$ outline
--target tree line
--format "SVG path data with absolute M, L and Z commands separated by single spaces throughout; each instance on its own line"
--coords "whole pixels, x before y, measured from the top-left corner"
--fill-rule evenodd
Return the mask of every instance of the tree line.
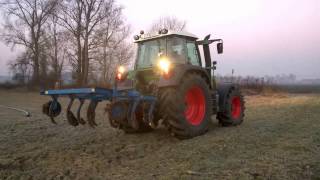
M 4 21 L 4 25 L 1 32 L 1 40 L 7 45 L 18 50 L 19 54 L 15 59 L 10 61 L 9 66 L 16 77 L 22 83 L 29 82 L 36 86 L 52 86 L 54 83 L 62 81 L 62 71 L 70 71 L 74 80 L 78 86 L 84 86 L 91 83 L 100 84 L 105 84 L 111 80 L 116 65 L 128 63 L 132 57 L 133 53 L 132 45 L 128 43 L 127 38 L 130 34 L 130 26 L 127 24 L 123 15 L 123 7 L 119 5 L 113 0 L 0 0 L 0 6 Z
M 268 85 L 269 86 L 294 84 L 300 83 L 299 82 L 297 79 L 296 75 L 292 74 L 285 74 L 270 76 L 267 75 L 262 77 L 254 76 L 242 76 L 224 75 L 226 76 L 221 75 L 217 74 L 219 75 L 216 75 L 216 80 L 219 82 L 233 82 L 242 86 L 251 87 Z

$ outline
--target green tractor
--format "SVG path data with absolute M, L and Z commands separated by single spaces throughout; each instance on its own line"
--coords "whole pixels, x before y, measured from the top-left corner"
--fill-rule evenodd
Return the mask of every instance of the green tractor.
M 99 102 L 107 101 L 106 111 L 108 114 L 110 125 L 115 128 L 121 129 L 128 133 L 147 132 L 156 128 L 159 124 L 163 124 L 175 137 L 182 139 L 190 138 L 201 135 L 207 132 L 213 115 L 217 118 L 222 126 L 235 126 L 241 124 L 244 118 L 244 99 L 241 93 L 238 85 L 231 83 L 221 83 L 217 84 L 214 77 L 214 72 L 216 68 L 216 62 L 211 60 L 210 50 L 209 45 L 216 42 L 218 54 L 223 53 L 223 41 L 220 39 L 210 39 L 210 35 L 206 36 L 203 40 L 199 40 L 195 35 L 184 32 L 170 32 L 165 29 L 161 29 L 157 35 L 150 35 L 146 34 L 142 31 L 134 37 L 138 47 L 137 55 L 133 70 L 129 71 L 122 66 L 118 67 L 116 74 L 115 83 L 113 89 L 95 88 L 89 88 L 54 90 L 44 90 L 40 94 L 51 96 L 52 100 L 43 105 L 43 113 L 49 116 L 54 124 L 54 118 L 60 114 L 61 108 L 58 98 L 65 95 L 71 99 L 67 109 L 67 120 L 72 126 L 85 125 L 86 121 L 80 117 L 80 112 L 85 100 L 90 100 L 87 113 L 87 123 L 92 127 L 98 125 L 95 121 L 95 110 Z M 76 117 L 70 110 L 75 99 L 78 99 L 80 103 Z M 202 61 L 200 53 L 199 46 L 202 46 L 204 59 Z
M 157 97 L 157 102 L 154 111 L 154 117 L 151 123 L 143 121 L 143 110 L 136 114 L 137 118 L 138 128 L 132 128 L 128 123 L 123 129 L 128 132 L 142 132 L 152 130 L 162 120 L 163 124 L 167 127 L 171 134 L 179 138 L 189 138 L 201 135 L 207 132 L 212 114 L 216 116 L 222 126 L 234 126 L 242 123 L 244 116 L 244 99 L 237 84 L 227 83 L 221 83 L 217 86 L 214 76 L 214 71 L 216 68 L 216 61 L 212 62 L 210 52 L 209 45 L 214 42 L 217 42 L 217 46 L 218 54 L 223 53 L 223 41 L 219 39 L 210 40 L 210 34 L 203 40 L 199 40 L 195 35 L 185 32 L 170 32 L 165 29 L 161 29 L 157 35 L 145 35 L 143 31 L 134 37 L 135 41 L 138 45 L 138 51 L 133 71 L 126 72 L 124 67 L 120 66 L 117 73 L 118 89 L 131 89 L 133 88 L 144 95 L 149 95 Z M 199 46 L 203 46 L 204 61 L 201 60 Z

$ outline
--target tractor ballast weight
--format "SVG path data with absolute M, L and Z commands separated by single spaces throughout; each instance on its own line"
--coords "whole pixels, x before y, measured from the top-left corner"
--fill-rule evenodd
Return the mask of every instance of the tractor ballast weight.
M 43 95 L 51 96 L 52 100 L 43 105 L 43 113 L 49 116 L 52 122 L 57 123 L 54 119 L 61 113 L 61 106 L 58 100 L 61 97 L 69 97 L 70 101 L 67 110 L 67 119 L 69 123 L 74 126 L 83 125 L 88 121 L 89 126 L 94 127 L 98 124 L 95 121 L 95 110 L 100 102 L 106 102 L 105 111 L 107 114 L 111 127 L 118 128 L 130 133 L 151 131 L 161 122 L 165 125 L 172 135 L 182 139 L 195 137 L 207 132 L 212 115 L 217 115 L 220 124 L 224 126 L 229 126 L 238 125 L 243 122 L 245 106 L 243 97 L 238 86 L 232 83 L 221 83 L 217 84 L 214 77 L 214 72 L 216 68 L 216 62 L 211 62 L 210 45 L 216 41 L 217 45 L 218 54 L 223 53 L 223 43 L 222 39 L 210 39 L 210 35 L 206 36 L 203 40 L 197 40 L 198 38 L 192 34 L 184 32 L 170 32 L 162 28 L 157 35 L 145 35 L 143 31 L 134 37 L 135 41 L 138 45 L 138 51 L 133 71 L 126 71 L 124 67 L 120 66 L 117 70 L 113 89 L 99 88 L 88 88 L 53 90 L 45 90 L 40 93 Z M 90 101 L 87 112 L 87 121 L 80 117 L 80 112 L 85 101 Z M 76 115 L 71 112 L 71 106 L 76 99 L 80 102 Z M 204 62 L 204 67 L 202 63 L 199 48 L 199 46 L 203 46 Z

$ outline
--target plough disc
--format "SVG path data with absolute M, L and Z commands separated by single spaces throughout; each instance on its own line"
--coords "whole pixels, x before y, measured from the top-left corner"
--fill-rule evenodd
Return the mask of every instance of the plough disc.
M 112 104 L 112 109 L 110 111 L 110 118 L 109 116 L 110 125 L 113 127 L 117 127 L 121 124 L 126 124 L 128 123 L 127 120 L 128 105 L 128 103 L 121 101 L 119 101 Z
M 53 119 L 56 117 L 60 115 L 61 111 L 61 104 L 59 102 L 55 101 L 50 101 L 48 102 L 44 104 L 43 104 L 42 108 L 42 112 L 50 117 L 50 118 L 52 122 L 52 123 L 56 124 L 55 120 Z

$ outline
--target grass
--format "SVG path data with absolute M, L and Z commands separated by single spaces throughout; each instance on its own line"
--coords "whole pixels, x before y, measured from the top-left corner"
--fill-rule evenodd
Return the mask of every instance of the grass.
M 23 107 L 31 111 L 33 115 L 29 120 L 12 111 L 1 109 L 0 114 L 0 179 L 89 179 L 89 176 L 93 179 L 320 179 L 320 95 L 292 95 L 288 94 L 246 97 L 247 105 L 245 122 L 241 126 L 226 128 L 220 127 L 215 120 L 208 134 L 188 140 L 181 141 L 171 137 L 165 129 L 160 128 L 151 133 L 128 135 L 110 127 L 103 117 L 102 109 L 103 105 L 99 106 L 97 121 L 99 125 L 96 129 L 85 127 L 72 128 L 68 125 L 64 115 L 57 119 L 59 125 L 52 125 L 47 118 L 40 113 L 41 104 L 45 102 L 47 98 L 31 93 L 0 91 L 0 103 L 12 106 Z M 63 101 L 64 108 L 67 102 Z

